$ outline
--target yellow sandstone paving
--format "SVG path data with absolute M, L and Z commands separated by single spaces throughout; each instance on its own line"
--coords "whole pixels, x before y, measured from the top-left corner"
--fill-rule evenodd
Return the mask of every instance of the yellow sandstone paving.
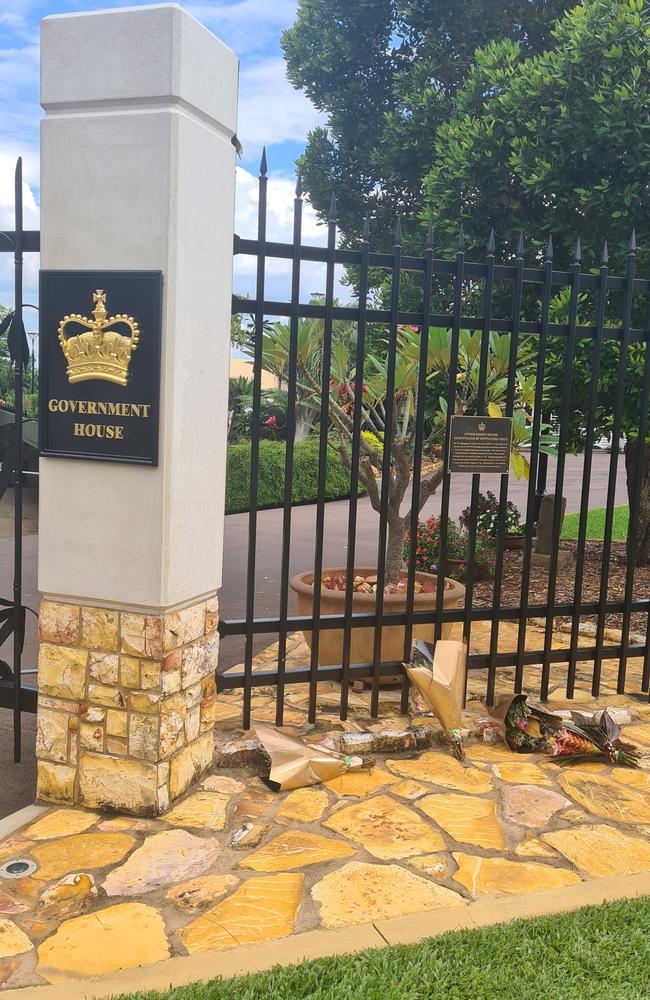
M 582 773 L 570 771 L 561 775 L 561 784 L 568 795 L 579 805 L 589 812 L 596 816 L 624 823 L 637 824 L 650 822 L 650 795 L 616 779 L 602 774 L 586 772 Z
M 9 958 L 32 950 L 33 945 L 30 939 L 13 921 L 4 918 L 0 918 L 0 958 Z
M 255 851 L 239 863 L 238 868 L 264 872 L 280 872 L 309 865 L 327 862 L 353 856 L 357 850 L 343 841 L 328 838 L 302 830 L 288 830 Z
M 22 831 L 24 836 L 35 840 L 44 840 L 64 837 L 85 832 L 100 818 L 99 814 L 80 810 L 61 808 L 48 813 Z
M 152 963 L 168 958 L 170 954 L 162 916 L 152 907 L 136 901 L 115 905 L 65 921 L 52 936 L 46 939 L 38 948 L 38 961 L 37 972 L 48 982 L 54 984 L 75 978 L 91 976 Z
M 453 856 L 458 864 L 458 869 L 453 878 L 467 889 L 473 898 L 487 894 L 519 894 L 574 885 L 581 881 L 578 875 L 567 870 L 539 863 L 522 861 L 512 861 L 502 858 L 484 858 L 455 852 Z
M 30 853 L 39 866 L 38 870 L 34 873 L 34 878 L 43 881 L 56 878 L 76 872 L 107 867 L 114 865 L 121 861 L 135 844 L 134 837 L 124 833 L 84 833 L 49 841 L 39 842 L 31 847 Z
M 449 889 L 396 865 L 379 865 L 355 862 L 351 862 L 318 881 L 312 889 L 312 897 L 320 906 L 321 923 L 326 927 L 340 927 L 352 924 L 359 924 L 443 908 L 465 906 L 465 902 L 460 895 Z
M 394 775 L 378 767 L 368 770 L 350 771 L 325 783 L 326 787 L 330 789 L 343 798 L 348 796 L 362 798 L 371 794 L 386 785 L 398 783 L 399 779 Z
M 465 767 L 449 754 L 433 752 L 425 752 L 417 759 L 392 759 L 386 761 L 387 766 L 392 771 L 406 778 L 416 779 L 462 792 L 481 794 L 492 791 L 494 787 L 492 779 L 488 772 L 471 765 Z
M 216 838 L 201 838 L 187 831 L 174 829 L 164 831 L 147 837 L 139 848 L 119 867 L 113 869 L 104 880 L 103 887 L 109 896 L 131 896 L 143 894 L 202 874 L 210 868 L 221 853 L 221 848 Z
M 355 841 L 369 853 L 381 860 L 403 859 L 414 855 L 447 849 L 442 835 L 423 820 L 414 809 L 396 801 L 387 795 L 379 795 L 340 810 L 324 822 L 324 826 Z
M 624 741 L 643 744 L 644 746 L 650 746 L 650 723 L 645 722 L 635 725 L 629 725 L 625 727 L 622 732 L 622 738 Z
M 493 771 L 496 777 L 505 782 L 512 783 L 553 787 L 554 783 L 548 773 L 532 762 L 525 760 L 516 760 L 511 763 L 507 762 L 493 765 Z
M 193 793 L 173 807 L 164 817 L 165 822 L 175 826 L 215 831 L 224 830 L 226 817 L 226 808 L 230 799 L 228 795 L 219 794 L 208 790 L 204 790 Z
M 230 896 L 184 927 L 180 933 L 181 943 L 190 955 L 202 952 L 230 949 L 244 944 L 288 936 L 293 932 L 302 897 L 304 877 L 301 873 L 285 873 L 262 877 L 251 877 Z
M 601 878 L 615 876 L 636 874 L 650 870 L 650 844 L 648 840 L 613 827 L 602 825 L 580 826 L 548 833 L 542 835 L 542 840 L 549 844 L 562 854 L 573 864 L 591 878 Z
M 506 843 L 504 833 L 496 813 L 496 803 L 492 800 L 482 799 L 466 795 L 447 793 L 449 794 L 433 794 L 417 801 L 417 807 L 430 817 L 457 842 L 471 844 L 485 849 L 506 850 Z
M 277 816 L 302 822 L 313 822 L 319 819 L 329 804 L 329 799 L 327 793 L 321 789 L 301 788 L 289 792 L 284 799 L 277 812 Z

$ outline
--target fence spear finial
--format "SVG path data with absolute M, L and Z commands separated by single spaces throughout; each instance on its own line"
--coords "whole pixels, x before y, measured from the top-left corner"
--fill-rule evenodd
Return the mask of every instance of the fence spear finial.
M 363 242 L 368 243 L 370 238 L 370 227 L 369 218 L 367 213 L 364 218 L 363 228 L 362 235 Z
M 608 244 L 606 239 L 603 244 L 602 252 L 601 257 L 601 264 L 607 266 L 609 257 L 608 254 Z
M 433 249 L 433 224 L 430 222 L 428 226 L 427 231 L 425 245 L 425 249 Z
M 302 198 L 303 191 L 303 187 L 302 178 L 300 173 L 298 173 L 297 178 L 295 193 L 296 198 Z
M 635 229 L 633 227 L 631 234 L 628 249 L 629 254 L 635 254 L 637 250 Z
M 394 246 L 401 246 L 402 235 L 401 230 L 401 220 L 399 215 L 396 220 L 395 230 L 394 235 Z
M 548 240 L 547 242 L 545 259 L 548 261 L 552 261 L 554 252 L 552 234 L 549 234 Z
M 581 242 L 578 236 L 575 249 L 573 257 L 573 263 L 578 264 L 582 261 Z
M 520 233 L 518 240 L 516 254 L 517 259 L 524 259 L 525 251 L 523 233 Z
M 494 256 L 496 250 L 495 235 L 494 230 L 492 227 L 489 237 L 487 247 L 487 254 L 490 256 Z
M 267 159 L 266 148 L 264 145 L 263 149 L 260 164 L 260 177 L 266 177 L 268 172 Z
M 328 222 L 337 222 L 337 205 L 336 196 L 334 192 L 332 192 L 329 211 L 328 218 Z
M 461 224 L 457 240 L 457 249 L 460 253 L 460 251 L 464 251 L 465 247 L 465 239 L 464 228 L 463 224 Z

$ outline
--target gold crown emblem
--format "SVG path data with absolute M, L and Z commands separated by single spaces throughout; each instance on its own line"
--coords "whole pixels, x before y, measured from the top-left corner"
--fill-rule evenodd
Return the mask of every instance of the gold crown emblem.
M 485 431 L 486 427 L 487 426 L 485 422 L 482 421 L 482 422 L 478 424 L 478 428 L 480 432 Z
M 93 294 L 94 309 L 91 318 L 77 314 L 66 315 L 59 324 L 57 333 L 61 348 L 67 360 L 67 376 L 70 383 L 92 380 L 103 380 L 122 386 L 127 386 L 129 365 L 132 352 L 136 350 L 140 335 L 139 323 L 131 316 L 124 314 L 107 317 L 106 293 L 98 288 Z M 76 326 L 84 327 L 89 331 L 66 337 L 66 329 Z M 131 335 L 126 336 L 112 328 L 118 324 L 128 327 Z

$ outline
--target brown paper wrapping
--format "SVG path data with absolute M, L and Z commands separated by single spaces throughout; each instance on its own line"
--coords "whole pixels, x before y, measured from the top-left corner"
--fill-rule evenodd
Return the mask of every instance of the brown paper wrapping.
M 462 708 L 464 699 L 467 658 L 467 645 L 464 641 L 440 639 L 435 645 L 432 657 L 430 644 L 418 641 L 414 643 L 413 662 L 404 665 L 410 681 L 420 692 L 442 725 L 447 730 L 460 730 Z M 421 661 L 431 661 L 431 667 L 427 666 Z
M 271 726 L 259 723 L 255 725 L 255 732 L 272 762 L 267 782 L 274 791 L 282 791 L 311 786 L 334 778 L 348 771 L 360 769 L 363 763 L 361 757 L 343 755 L 320 746 L 308 744 L 297 738 L 281 732 Z

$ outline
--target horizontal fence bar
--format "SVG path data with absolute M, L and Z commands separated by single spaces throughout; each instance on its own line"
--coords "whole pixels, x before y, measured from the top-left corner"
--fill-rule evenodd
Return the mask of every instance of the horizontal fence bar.
M 519 606 L 500 607 L 498 614 L 490 607 L 475 607 L 471 609 L 471 621 L 511 620 L 518 619 L 522 611 Z M 578 608 L 573 604 L 555 604 L 553 617 L 571 617 L 574 612 L 582 616 L 597 616 L 600 606 L 597 602 L 581 604 Z M 246 635 L 246 623 L 244 619 L 220 620 L 219 631 L 222 636 Z M 253 624 L 255 634 L 266 634 L 278 632 L 282 623 L 280 617 L 254 619 Z M 320 616 L 319 630 L 340 629 L 347 620 L 345 614 Z M 311 616 L 291 616 L 285 621 L 290 629 L 297 631 L 310 631 L 314 625 Z M 377 616 L 373 614 L 353 614 L 349 620 L 352 628 L 374 627 L 377 623 Z M 432 624 L 436 621 L 435 610 L 413 611 L 412 619 L 413 625 Z M 407 613 L 385 613 L 380 620 L 383 626 L 406 625 Z M 465 613 L 464 609 L 448 609 L 441 613 L 442 622 L 463 622 Z M 527 611 L 527 618 L 543 618 L 550 609 L 547 605 L 530 605 Z M 650 599 L 634 600 L 630 607 L 631 612 L 650 613 Z M 607 613 L 622 613 L 626 607 L 625 600 L 612 601 L 607 604 Z
M 267 241 L 262 245 L 258 241 L 234 236 L 234 254 L 268 257 L 291 260 L 293 256 L 293 245 Z M 334 261 L 338 264 L 358 266 L 361 262 L 361 251 L 337 248 Z M 302 261 L 327 263 L 327 251 L 325 247 L 303 246 L 301 251 Z M 393 269 L 393 254 L 372 252 L 368 255 L 370 267 Z M 402 270 L 422 273 L 425 269 L 425 257 L 405 255 L 402 259 Z M 494 272 L 495 281 L 513 281 L 516 276 L 516 265 L 495 265 Z M 467 262 L 464 269 L 466 277 L 481 279 L 487 276 L 487 264 Z M 455 261 L 434 258 L 434 274 L 446 274 L 453 278 L 456 267 Z M 544 278 L 543 266 L 538 268 L 524 268 L 524 283 L 542 285 Z M 552 284 L 560 286 L 571 282 L 571 271 L 559 271 L 552 272 Z M 585 274 L 580 284 L 584 288 L 599 288 L 599 274 Z M 625 277 L 612 276 L 608 278 L 608 289 L 623 289 L 627 283 Z M 634 291 L 641 293 L 650 291 L 650 279 L 638 279 L 634 280 Z
M 294 307 L 288 302 L 267 300 L 262 303 L 263 315 L 291 317 Z M 253 314 L 257 309 L 257 300 L 234 295 L 232 302 L 232 314 Z M 325 319 L 326 306 L 313 303 L 299 303 L 298 314 L 301 318 Z M 333 320 L 358 321 L 361 313 L 357 305 L 345 306 L 333 306 Z M 422 312 L 401 311 L 397 313 L 399 325 L 422 326 L 426 323 Z M 367 322 L 389 325 L 391 320 L 391 310 L 367 309 L 366 315 Z M 490 323 L 490 331 L 500 333 L 511 333 L 513 329 L 513 319 L 492 319 Z M 429 316 L 429 325 L 435 327 L 450 327 L 453 321 L 452 313 L 440 313 Z M 522 320 L 519 324 L 520 334 L 539 335 L 543 331 L 541 322 Z M 461 329 L 481 331 L 484 325 L 484 317 L 461 317 Z M 576 326 L 577 339 L 594 339 L 599 331 L 596 325 Z M 602 335 L 604 340 L 621 341 L 623 333 L 622 327 L 606 327 Z M 569 324 L 549 324 L 547 334 L 568 337 L 570 332 Z M 647 342 L 648 330 L 630 329 L 630 342 Z
M 228 673 L 217 676 L 217 692 L 242 688 L 244 681 L 244 673 Z M 277 671 L 260 671 L 254 672 L 250 682 L 254 688 L 277 684 L 279 675 Z M 284 684 L 309 682 L 310 677 L 310 667 L 298 667 L 284 672 Z M 343 670 L 342 665 L 334 666 L 320 667 L 318 671 L 318 681 L 341 681 Z M 490 663 L 490 653 L 468 655 L 468 670 L 486 669 Z M 504 668 L 515 667 L 517 663 L 517 651 L 496 654 L 496 667 Z M 372 663 L 349 665 L 348 675 L 352 680 L 356 677 L 368 677 L 372 669 Z M 551 662 L 557 664 L 568 663 L 571 652 L 568 648 L 551 650 L 549 658 Z M 380 676 L 394 675 L 403 667 L 400 661 L 389 663 L 382 663 L 378 669 Z M 525 652 L 523 659 L 526 665 L 539 665 L 544 655 L 544 649 Z M 577 658 L 580 662 L 593 659 L 596 651 L 595 647 L 578 648 Z M 620 658 L 622 646 L 618 645 L 603 648 L 604 655 L 608 658 Z M 628 656 L 643 656 L 647 650 L 645 645 L 635 644 L 628 647 Z
M 27 687 L 20 688 L 20 711 L 34 714 L 37 710 L 38 689 Z M 13 709 L 15 704 L 15 695 L 13 683 L 9 684 L 4 683 L 0 685 L 0 708 Z M 22 674 L 32 673 L 32 671 L 22 671 Z
M 20 233 L 21 248 L 22 252 L 40 252 L 40 231 L 25 230 Z M 16 235 L 15 231 L 0 231 L 0 252 L 7 252 L 14 253 L 16 245 Z

